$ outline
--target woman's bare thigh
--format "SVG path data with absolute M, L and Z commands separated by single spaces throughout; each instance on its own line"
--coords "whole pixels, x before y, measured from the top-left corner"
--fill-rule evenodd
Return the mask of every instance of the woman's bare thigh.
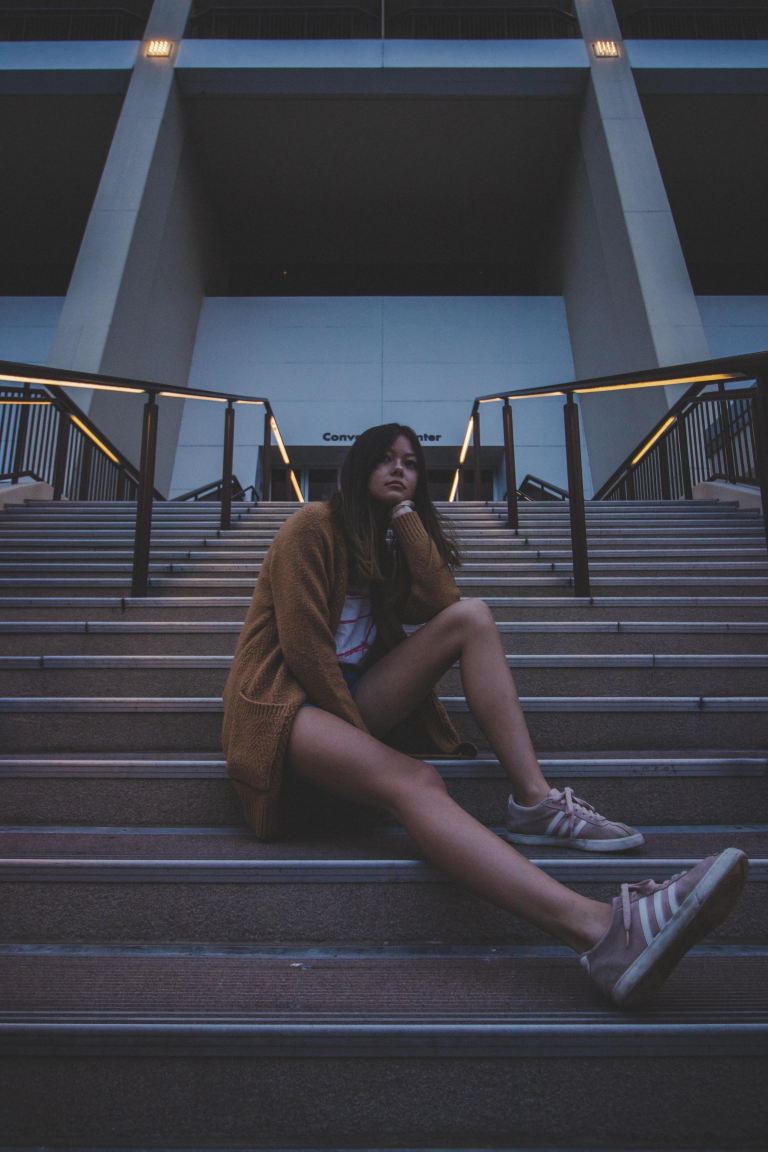
M 392 749 L 373 736 L 317 707 L 307 707 L 299 710 L 293 723 L 287 751 L 287 762 L 296 775 L 332 792 L 363 804 L 396 812 L 405 792 L 421 786 L 444 788 L 441 778 L 432 766 Z
M 481 601 L 465 600 L 449 606 L 375 663 L 361 678 L 355 692 L 355 702 L 369 730 L 376 735 L 384 735 L 426 699 L 439 679 L 460 655 L 467 630 L 479 631 L 486 628 L 497 644 L 495 625 L 488 609 Z

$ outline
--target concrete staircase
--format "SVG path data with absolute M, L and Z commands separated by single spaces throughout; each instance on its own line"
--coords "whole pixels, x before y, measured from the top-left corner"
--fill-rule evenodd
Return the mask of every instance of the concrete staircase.
M 768 1027 L 768 562 L 759 515 L 716 504 L 591 504 L 588 510 L 593 599 L 574 599 L 571 589 L 566 506 L 524 505 L 518 534 L 505 529 L 502 506 L 465 503 L 444 508 L 465 546 L 462 594 L 484 597 L 493 608 L 545 770 L 554 785 L 569 782 L 600 809 L 643 828 L 648 843 L 640 853 L 599 859 L 569 852 L 531 855 L 562 881 L 607 899 L 623 880 L 666 877 L 729 843 L 745 848 L 753 860 L 747 891 L 733 918 L 685 960 L 651 1006 L 627 1015 L 604 1004 L 569 952 L 514 918 L 464 893 L 428 868 L 396 825 L 350 810 L 332 822 L 322 797 L 299 796 L 304 815 L 285 841 L 261 845 L 243 825 L 219 755 L 220 691 L 259 565 L 274 532 L 294 506 L 238 504 L 232 531 L 218 532 L 216 505 L 164 505 L 155 508 L 150 596 L 129 598 L 132 505 L 13 505 L 0 514 L 0 767 L 2 804 L 0 990 L 0 1140 L 3 1148 L 558 1149 L 751 1149 L 765 1146 Z M 488 755 L 439 765 L 455 797 L 488 825 L 501 829 L 506 791 L 499 765 Z M 482 745 L 453 670 L 440 689 L 459 729 Z

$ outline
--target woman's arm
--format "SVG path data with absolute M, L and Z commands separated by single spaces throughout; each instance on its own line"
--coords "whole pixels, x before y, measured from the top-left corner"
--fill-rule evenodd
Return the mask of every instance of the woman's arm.
M 399 547 L 405 559 L 410 575 L 410 593 L 402 614 L 403 623 L 421 623 L 432 618 L 437 613 L 460 599 L 460 593 L 453 576 L 415 510 L 401 511 L 395 507 L 391 523 Z
M 367 730 L 342 675 L 336 657 L 335 636 L 331 628 L 330 605 L 336 574 L 333 536 L 331 530 L 314 519 L 313 512 L 297 511 L 287 522 L 273 543 L 270 558 L 270 579 L 278 639 L 285 663 L 312 703 L 363 730 Z

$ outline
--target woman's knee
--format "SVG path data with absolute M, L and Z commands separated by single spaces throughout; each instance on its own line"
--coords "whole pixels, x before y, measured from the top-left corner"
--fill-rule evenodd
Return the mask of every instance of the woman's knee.
M 423 761 L 411 760 L 405 768 L 391 777 L 387 800 L 390 807 L 395 812 L 420 801 L 427 802 L 436 795 L 445 794 L 447 790 L 444 780 L 435 767 Z
M 486 603 L 482 600 L 474 598 L 467 598 L 456 602 L 443 610 L 436 619 L 442 618 L 447 626 L 457 630 L 463 636 L 486 628 L 495 630 L 496 626 L 492 613 Z

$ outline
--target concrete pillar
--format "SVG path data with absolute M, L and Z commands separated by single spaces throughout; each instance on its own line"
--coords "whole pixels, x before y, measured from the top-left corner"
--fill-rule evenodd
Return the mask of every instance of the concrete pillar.
M 590 75 L 582 106 L 578 149 L 566 206 L 560 257 L 560 282 L 566 305 L 576 376 L 588 377 L 708 358 L 708 346 L 665 189 L 611 0 L 575 0 L 575 7 L 590 58 Z M 597 487 L 611 474 L 651 426 L 683 391 L 676 387 L 581 399 L 592 476 Z M 612 39 L 620 45 L 619 59 L 597 59 L 592 49 L 593 40 Z
M 186 385 L 200 309 L 215 256 L 211 251 L 213 228 L 187 136 L 183 110 L 174 79 L 175 54 L 169 59 L 146 59 L 139 52 L 80 249 L 48 360 L 53 365 L 141 378 L 177 385 Z M 92 418 L 132 460 L 138 461 L 141 423 L 140 398 L 93 392 L 87 409 Z M 156 485 L 162 491 L 168 491 L 184 402 L 161 400 Z M 155 0 L 144 38 L 167 38 L 178 44 L 183 35 L 191 0 Z M 81 404 L 85 393 L 79 392 L 75 398 Z

